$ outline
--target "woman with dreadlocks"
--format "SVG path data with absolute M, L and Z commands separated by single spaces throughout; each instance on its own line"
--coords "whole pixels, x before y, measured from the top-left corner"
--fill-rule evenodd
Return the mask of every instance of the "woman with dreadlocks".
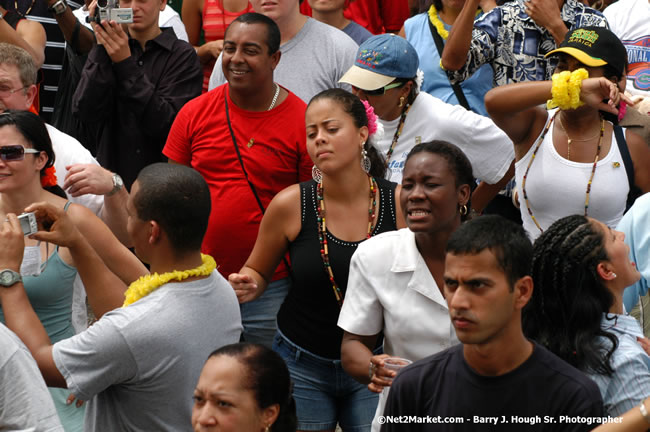
M 523 323 L 526 335 L 585 373 L 599 385 L 607 415 L 618 416 L 637 405 L 650 394 L 650 359 L 636 340 L 644 335 L 635 319 L 624 314 L 623 290 L 641 277 L 634 263 L 629 260 L 629 248 L 624 242 L 624 234 L 613 230 L 597 220 L 579 215 L 573 215 L 561 219 L 551 225 L 535 242 L 532 266 L 532 276 L 535 283 L 534 293 L 524 312 Z

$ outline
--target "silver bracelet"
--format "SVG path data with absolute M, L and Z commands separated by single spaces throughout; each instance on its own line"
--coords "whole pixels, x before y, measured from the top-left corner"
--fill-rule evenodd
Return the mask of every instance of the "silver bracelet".
M 371 381 L 374 374 L 375 369 L 375 365 L 371 362 L 369 364 L 369 372 L 368 376 Z
M 645 406 L 645 403 L 646 399 L 645 399 L 643 400 L 642 400 L 639 406 L 641 414 L 647 423 L 650 423 L 650 415 L 647 410 Z

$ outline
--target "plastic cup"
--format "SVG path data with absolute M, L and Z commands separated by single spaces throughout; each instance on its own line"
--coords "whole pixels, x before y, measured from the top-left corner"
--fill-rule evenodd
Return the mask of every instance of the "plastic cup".
M 410 360 L 398 357 L 391 357 L 384 359 L 384 368 L 396 372 L 397 375 L 399 371 L 413 362 Z M 392 381 L 392 378 L 389 379 Z

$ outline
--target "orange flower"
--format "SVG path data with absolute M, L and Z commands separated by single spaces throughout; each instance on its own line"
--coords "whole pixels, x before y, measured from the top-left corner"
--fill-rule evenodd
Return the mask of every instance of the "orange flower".
M 47 187 L 56 186 L 57 184 L 56 170 L 55 170 L 54 166 L 50 166 L 44 170 L 44 172 L 41 177 L 41 184 L 43 188 Z

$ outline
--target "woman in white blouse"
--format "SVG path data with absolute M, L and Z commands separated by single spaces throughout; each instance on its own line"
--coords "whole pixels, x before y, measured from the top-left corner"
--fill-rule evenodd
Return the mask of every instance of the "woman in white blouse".
M 467 212 L 473 179 L 471 164 L 463 152 L 456 146 L 441 140 L 416 145 L 407 157 L 404 168 L 400 201 L 408 228 L 379 235 L 362 243 L 352 257 L 346 296 L 337 324 L 345 331 L 341 348 L 342 364 L 347 373 L 360 382 L 367 384 L 370 390 L 381 394 L 377 413 L 382 413 L 387 393 L 381 390 L 390 385 L 394 373 L 384 368 L 384 359 L 393 355 L 415 361 L 450 347 L 458 342 L 450 320 L 446 303 L 442 293 L 446 240 L 460 225 Z M 375 355 L 372 351 L 382 331 L 384 336 L 384 354 Z M 372 430 L 380 430 L 375 420 Z

